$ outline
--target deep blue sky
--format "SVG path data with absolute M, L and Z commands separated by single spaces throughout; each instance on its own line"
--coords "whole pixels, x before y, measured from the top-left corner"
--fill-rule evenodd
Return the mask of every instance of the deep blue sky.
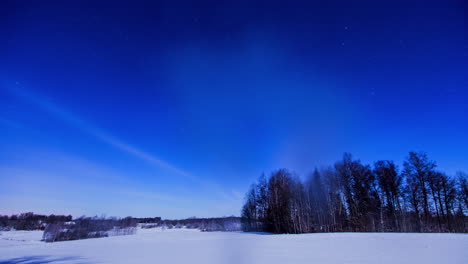
M 59 4 L 30 1 L 29 5 L 3 1 L 0 5 L 0 198 L 0 213 L 31 211 L 42 213 L 93 214 L 176 217 L 238 215 L 245 190 L 260 174 L 281 167 L 289 168 L 303 177 L 314 168 L 333 164 L 346 150 L 367 164 L 379 159 L 391 159 L 400 164 L 409 151 L 426 151 L 438 164 L 440 169 L 452 174 L 459 170 L 468 171 L 468 56 L 466 8 L 461 1 L 453 1 L 448 5 L 400 8 L 393 6 L 298 6 L 294 9 L 270 3 L 269 7 L 223 8 L 219 3 L 208 8 L 147 6 L 139 8 Z

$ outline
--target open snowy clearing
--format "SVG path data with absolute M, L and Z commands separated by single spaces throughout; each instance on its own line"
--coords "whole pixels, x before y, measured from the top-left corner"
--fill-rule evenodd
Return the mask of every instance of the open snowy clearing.
M 0 264 L 30 264 L 49 263 L 58 264 L 65 263 L 72 264 L 103 263 L 201 263 L 205 264 L 238 263 L 357 263 L 361 264 L 390 263 L 422 263 L 426 264 L 437 263 L 468 264 L 468 235 L 462 234 L 348 233 L 309 234 L 299 235 L 278 235 L 216 232 L 203 232 L 183 229 L 179 230 L 139 229 L 136 235 L 51 243 L 40 242 L 42 231 L 18 231 L 2 232 L 0 236 Z

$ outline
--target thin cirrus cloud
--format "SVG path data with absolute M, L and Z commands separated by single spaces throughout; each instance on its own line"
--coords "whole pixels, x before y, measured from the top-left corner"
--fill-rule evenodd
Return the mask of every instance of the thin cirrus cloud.
M 58 118 L 64 122 L 79 129 L 84 133 L 94 137 L 104 143 L 157 167 L 165 170 L 171 174 L 191 181 L 201 186 L 215 191 L 220 196 L 226 198 L 226 192 L 223 191 L 220 185 L 205 180 L 195 176 L 149 153 L 139 149 L 113 136 L 94 125 L 86 121 L 55 104 L 51 102 L 44 96 L 32 91 L 28 90 L 16 83 L 14 86 L 7 86 L 7 88 L 12 94 L 37 106 Z M 229 199 L 235 199 L 234 196 Z
M 165 169 L 178 175 L 193 180 L 197 180 L 197 178 L 181 169 L 166 162 L 119 139 L 105 132 L 97 127 L 56 105 L 52 103 L 46 98 L 43 96 L 25 89 L 16 84 L 16 88 L 10 88 L 9 90 L 19 97 L 27 100 L 59 118 L 63 121 L 78 128 L 83 132 L 90 135 L 103 142 L 118 149 L 161 168 Z
M 239 200 L 234 200 L 235 194 L 222 196 L 221 188 L 216 190 L 212 188 L 209 190 L 218 191 L 218 199 L 213 199 L 212 193 L 205 190 L 207 186 L 201 185 L 202 188 L 187 189 L 182 186 L 173 186 L 169 190 L 162 185 L 154 185 L 146 181 L 135 181 L 135 177 L 129 177 L 123 172 L 85 158 L 67 153 L 39 148 L 29 147 L 16 155 L 8 162 L 0 162 L 0 181 L 4 190 L 0 195 L 1 204 L 0 209 L 0 214 L 13 214 L 32 211 L 48 214 L 71 214 L 76 217 L 83 215 L 99 215 L 103 214 L 123 217 L 129 215 L 147 217 L 156 215 L 172 218 L 184 218 L 192 216 L 203 217 L 213 216 L 213 212 L 218 215 L 230 215 L 236 212 L 239 207 Z
M 0 213 L 14 211 L 18 213 L 27 211 L 56 212 L 78 216 L 87 213 L 93 215 L 105 213 L 115 215 L 124 216 L 132 211 L 136 215 L 149 215 L 153 212 L 164 215 L 168 215 L 168 206 L 181 209 L 170 212 L 172 217 L 187 217 L 186 212 L 194 202 L 181 196 L 175 196 L 161 190 L 149 190 L 146 186 L 129 181 L 126 177 L 113 170 L 80 158 L 61 153 L 47 153 L 41 156 L 40 163 L 33 161 L 32 157 L 39 154 L 34 152 L 26 154 L 27 165 L 19 167 L 12 165 L 0 166 L 0 175 L 9 175 L 13 177 L 6 177 L 2 182 L 5 191 L 0 195 L 3 205 L 0 209 Z M 128 204 L 139 204 L 144 210 L 137 211 Z M 67 177 L 63 177 L 66 173 Z

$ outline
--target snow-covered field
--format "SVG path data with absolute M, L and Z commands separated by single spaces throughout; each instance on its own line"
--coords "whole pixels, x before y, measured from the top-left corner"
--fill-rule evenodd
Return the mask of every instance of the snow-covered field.
M 468 263 L 468 234 L 416 234 L 388 233 L 384 234 L 368 233 L 343 233 L 288 235 L 251 234 L 245 233 L 202 232 L 183 229 L 179 230 L 139 229 L 136 235 L 51 243 L 40 242 L 42 231 L 20 231 L 0 232 L 0 264 L 38 264 L 51 263 L 55 264 L 122 263 L 201 263 L 205 264 L 240 263 L 279 263 L 283 264 L 302 263 L 333 263 L 386 264 L 421 263 L 426 264 L 437 263 L 464 264 Z

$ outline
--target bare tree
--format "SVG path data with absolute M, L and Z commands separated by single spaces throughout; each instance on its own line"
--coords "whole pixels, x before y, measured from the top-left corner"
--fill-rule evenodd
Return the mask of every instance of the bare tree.
M 418 199 L 422 200 L 421 201 L 424 217 L 425 224 L 427 225 L 429 220 L 431 216 L 429 204 L 429 195 L 428 184 L 430 175 L 433 173 L 436 166 L 435 162 L 428 159 L 427 154 L 422 152 L 417 153 L 415 152 L 410 152 L 409 155 L 403 165 L 406 176 L 412 179 L 413 184 L 418 184 L 419 186 L 418 190 L 420 191 Z
M 241 218 L 242 218 L 243 226 L 244 231 L 257 231 L 257 207 L 256 202 L 257 204 L 257 198 L 256 194 L 255 185 L 252 185 L 249 191 L 246 196 L 244 205 L 242 209 L 242 213 Z
M 351 154 L 345 153 L 342 160 L 336 162 L 334 167 L 325 168 L 320 172 L 316 169 L 303 184 L 298 177 L 285 169 L 274 171 L 268 179 L 263 175 L 259 178 L 258 182 L 249 189 L 242 211 L 242 222 L 244 231 L 266 231 L 276 233 L 335 232 L 351 231 L 364 232 L 468 232 L 468 182 L 466 174 L 459 173 L 457 179 L 452 178 L 441 172 L 435 171 L 435 162 L 429 160 L 425 153 L 410 152 L 409 156 L 403 165 L 401 175 L 393 161 L 376 161 L 373 169 L 352 158 Z

